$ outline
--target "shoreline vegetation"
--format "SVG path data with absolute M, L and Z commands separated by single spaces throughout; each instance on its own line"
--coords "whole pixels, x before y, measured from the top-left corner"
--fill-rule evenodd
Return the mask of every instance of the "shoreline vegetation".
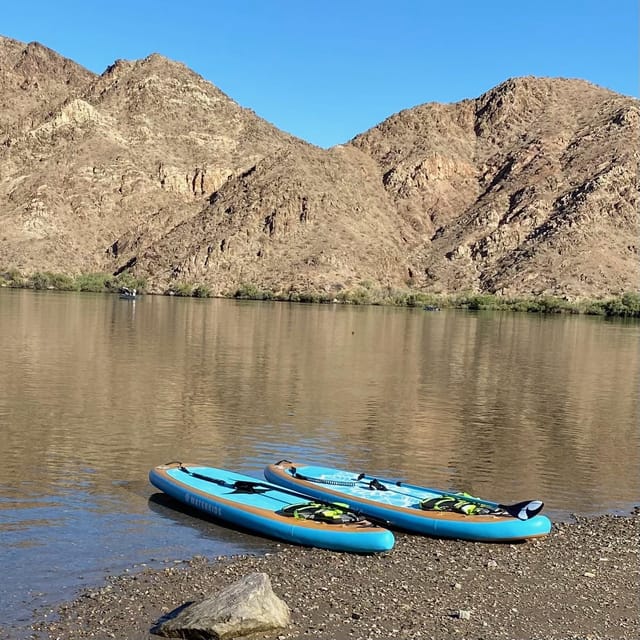
M 216 297 L 232 299 L 311 303 L 390 306 L 415 308 L 420 307 L 430 311 L 449 309 L 508 311 L 554 314 L 560 313 L 633 318 L 640 317 L 640 292 L 630 292 L 606 298 L 573 300 L 556 296 L 507 297 L 488 293 L 466 292 L 447 295 L 418 292 L 412 290 L 378 286 L 364 280 L 354 288 L 341 290 L 334 293 L 293 290 L 272 291 L 262 289 L 255 285 L 247 283 Z M 104 273 L 90 273 L 73 276 L 40 271 L 26 276 L 16 269 L 0 270 L 0 287 L 40 290 L 116 293 L 124 288 L 135 289 L 140 293 L 148 293 L 146 281 L 126 273 L 115 276 Z M 213 298 L 210 288 L 204 284 L 177 283 L 162 294 L 182 297 Z

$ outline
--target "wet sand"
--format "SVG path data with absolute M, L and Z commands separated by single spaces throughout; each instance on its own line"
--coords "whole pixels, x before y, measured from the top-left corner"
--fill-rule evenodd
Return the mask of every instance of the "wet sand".
M 606 516 L 555 525 L 549 537 L 520 544 L 489 544 L 441 540 L 398 534 L 396 546 L 390 553 L 373 556 L 360 556 L 283 545 L 278 552 L 262 557 L 247 556 L 211 559 L 196 557 L 157 569 L 111 577 L 104 587 L 85 591 L 78 599 L 50 612 L 32 627 L 29 637 L 47 639 L 113 638 L 135 640 L 159 638 L 149 632 L 159 618 L 185 603 L 203 599 L 249 573 L 259 571 L 269 574 L 274 591 L 292 608 L 292 627 L 258 637 L 285 640 L 398 638 L 488 640 L 500 639 L 581 640 L 634 639 L 640 637 L 639 613 L 640 607 L 640 510 L 628 516 Z

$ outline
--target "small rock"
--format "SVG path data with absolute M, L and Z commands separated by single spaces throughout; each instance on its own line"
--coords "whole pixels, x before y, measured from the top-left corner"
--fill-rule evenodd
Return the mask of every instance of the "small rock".
M 454 617 L 464 620 L 469 620 L 471 617 L 471 611 L 467 610 L 459 610 L 455 612 Z
M 217 638 L 223 640 L 258 632 L 284 628 L 290 624 L 290 611 L 287 605 L 273 593 L 268 575 L 264 573 L 252 573 L 229 586 L 221 592 L 198 603 L 179 608 L 175 615 L 161 622 L 154 628 L 153 633 L 167 637 L 176 637 L 195 640 L 205 637 Z

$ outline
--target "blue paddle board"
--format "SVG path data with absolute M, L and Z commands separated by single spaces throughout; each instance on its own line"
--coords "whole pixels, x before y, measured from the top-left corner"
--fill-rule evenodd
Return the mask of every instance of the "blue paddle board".
M 511 542 L 546 536 L 551 531 L 551 521 L 545 516 L 538 514 L 544 504 L 537 500 L 527 501 L 513 505 L 502 505 L 492 501 L 477 498 L 464 494 L 457 494 L 370 476 L 360 473 L 318 466 L 299 464 L 283 460 L 278 463 L 267 466 L 264 471 L 265 478 L 270 482 L 316 499 L 341 502 L 377 521 L 383 521 L 391 527 L 414 533 L 443 538 L 451 538 L 490 542 Z
M 309 505 L 308 497 L 272 484 L 244 475 L 221 469 L 194 464 L 172 462 L 152 468 L 148 475 L 151 484 L 173 498 L 222 522 L 290 543 L 333 550 L 360 553 L 387 552 L 394 546 L 394 536 L 389 530 L 373 524 L 358 514 L 324 504 Z

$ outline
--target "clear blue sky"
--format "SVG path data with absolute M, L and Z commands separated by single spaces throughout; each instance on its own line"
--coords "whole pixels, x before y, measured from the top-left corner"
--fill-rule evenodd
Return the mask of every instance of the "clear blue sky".
M 99 74 L 116 59 L 139 59 L 155 52 L 186 64 L 235 100 L 283 130 L 323 147 L 345 142 L 400 110 L 428 102 L 452 102 L 477 96 L 510 77 L 526 75 L 581 78 L 628 95 L 638 96 L 638 0 L 319 0 L 204 0 L 197 2 L 158 0 L 31 0 L 27 2 L 1 1 L 0 34 L 23 42 L 38 41 Z

